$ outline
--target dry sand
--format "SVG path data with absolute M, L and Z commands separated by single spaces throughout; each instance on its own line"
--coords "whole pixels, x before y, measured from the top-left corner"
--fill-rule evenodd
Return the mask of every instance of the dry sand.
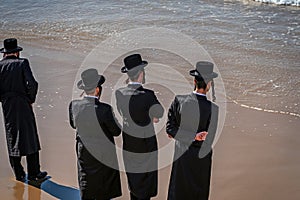
M 298 154 L 300 147 L 300 138 L 298 134 L 300 129 L 299 118 L 287 115 L 263 112 L 240 107 L 240 106 L 228 101 L 226 119 L 222 134 L 214 150 L 212 178 L 210 200 L 217 200 L 265 200 L 300 199 L 300 158 Z M 29 185 L 15 181 L 8 160 L 2 114 L 0 121 L 0 156 L 1 160 L 0 169 L 0 187 L 1 199 L 9 200 L 20 199 L 76 199 L 79 194 L 78 190 L 75 145 L 75 132 L 68 125 L 68 105 L 72 98 L 72 90 L 77 70 L 85 56 L 83 52 L 69 51 L 61 51 L 46 49 L 31 45 L 25 45 L 23 56 L 29 58 L 37 80 L 40 84 L 37 102 L 34 106 L 38 125 L 42 150 L 40 154 L 42 169 L 47 171 L 52 178 L 44 183 L 41 190 Z M 159 194 L 155 199 L 166 199 L 170 172 L 170 166 L 159 171 Z M 117 199 L 129 199 L 126 180 L 126 176 L 122 172 L 122 184 L 123 196 Z M 159 134 L 160 144 L 168 142 L 168 138 L 161 134 Z M 168 95 L 163 98 L 168 99 L 173 100 Z M 105 88 L 104 93 L 110 91 Z

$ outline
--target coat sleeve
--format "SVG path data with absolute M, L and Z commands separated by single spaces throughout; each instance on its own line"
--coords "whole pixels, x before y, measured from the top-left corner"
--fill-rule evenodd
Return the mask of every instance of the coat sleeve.
M 26 92 L 31 104 L 35 102 L 38 88 L 38 84 L 34 77 L 33 76 L 29 63 L 30 62 L 26 59 L 24 59 L 23 66 L 23 74 L 25 82 Z
M 105 125 L 106 127 L 113 136 L 119 136 L 121 133 L 121 131 L 119 123 L 118 123 L 111 106 L 110 105 L 106 115 Z
M 122 108 L 121 110 L 122 103 L 121 105 L 122 96 L 120 95 L 122 95 L 120 91 L 116 90 L 115 94 L 116 98 L 116 101 L 117 109 L 120 115 L 123 116 L 122 113 Z
M 73 105 L 72 101 L 69 105 L 69 120 L 70 126 L 74 129 L 76 129 L 75 121 L 74 120 L 73 109 Z
M 180 126 L 181 120 L 181 116 L 180 103 L 177 97 L 176 96 L 170 107 L 168 113 L 168 118 L 166 126 L 166 130 L 167 134 L 171 135 L 173 138 L 181 142 L 183 142 L 187 144 L 191 144 L 194 140 L 196 135 L 196 132 L 194 132 L 182 129 Z
M 217 105 L 213 104 L 212 105 L 211 110 L 211 114 L 209 118 L 210 119 L 208 122 L 208 132 L 207 136 L 202 145 L 199 157 L 203 157 L 206 155 L 211 151 L 214 140 L 217 132 L 218 122 L 219 109 Z
M 158 100 L 156 96 L 152 90 L 151 97 L 152 101 L 151 105 L 152 105 L 149 111 L 149 114 L 151 118 L 160 118 L 162 117 L 164 113 L 164 109 L 160 102 Z
M 168 111 L 168 118 L 166 126 L 166 130 L 167 134 L 171 135 L 174 138 L 176 135 L 178 131 L 180 124 L 180 115 L 178 105 L 179 107 L 179 103 L 176 97 L 175 98 L 172 103 Z

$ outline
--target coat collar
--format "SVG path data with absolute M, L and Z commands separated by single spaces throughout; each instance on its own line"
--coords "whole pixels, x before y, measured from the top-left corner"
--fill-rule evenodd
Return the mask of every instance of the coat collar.
M 13 55 L 9 56 L 5 56 L 7 57 L 3 58 L 3 60 L 6 59 L 15 59 L 19 58 Z
M 143 88 L 142 84 L 128 84 L 128 87 L 134 89 Z
M 207 100 L 207 97 L 203 95 L 199 95 L 195 93 L 191 93 L 192 96 L 197 98 L 199 100 Z
M 84 100 L 90 103 L 100 103 L 99 99 L 92 97 L 88 96 L 84 96 L 83 100 Z

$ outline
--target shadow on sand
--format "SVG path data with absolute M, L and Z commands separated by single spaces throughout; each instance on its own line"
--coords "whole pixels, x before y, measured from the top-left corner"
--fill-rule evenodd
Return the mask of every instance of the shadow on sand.
M 29 184 L 28 185 L 28 186 L 32 186 L 38 190 L 33 191 L 32 189 L 28 188 L 28 199 L 33 199 L 37 200 L 41 199 L 41 191 L 43 191 L 52 196 L 58 199 L 65 200 L 80 200 L 80 193 L 78 189 L 62 185 L 61 185 L 50 180 L 51 177 L 48 176 L 46 179 L 41 182 L 29 181 L 24 182 L 23 184 L 19 184 L 22 182 L 17 182 L 18 186 L 16 185 L 18 187 L 14 187 L 15 191 L 15 195 L 16 199 L 23 199 L 24 189 L 24 185 L 25 184 Z M 23 187 L 20 187 L 20 185 L 23 185 Z

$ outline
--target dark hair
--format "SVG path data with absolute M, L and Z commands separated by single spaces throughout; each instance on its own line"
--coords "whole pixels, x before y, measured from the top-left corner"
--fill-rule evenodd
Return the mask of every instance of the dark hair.
M 206 89 L 207 85 L 207 84 L 206 81 L 207 81 L 207 82 L 212 81 L 211 83 L 212 93 L 212 101 L 215 102 L 216 98 L 215 94 L 214 81 L 212 80 L 207 80 L 205 81 L 202 79 L 198 79 L 198 81 L 196 77 L 195 79 L 196 83 L 195 87 L 199 89 Z
M 196 80 L 196 87 L 199 89 L 203 88 L 201 89 L 206 89 L 207 85 L 207 84 L 203 79 L 201 80 L 194 79 Z
M 94 88 L 89 90 L 85 90 L 83 91 L 87 94 L 91 94 L 94 93 L 96 88 L 98 87 L 100 90 L 101 92 L 102 88 L 102 84 L 104 84 L 100 81 L 102 80 L 99 80 L 97 86 Z
M 128 74 L 129 79 L 132 81 L 138 80 L 137 79 L 139 76 L 139 72 L 141 71 L 138 72 L 134 74 Z
M 141 71 L 142 72 L 145 70 L 143 69 L 138 69 L 140 70 L 132 71 L 127 73 L 130 80 L 133 81 L 137 80 Z
M 17 54 L 19 57 L 20 53 L 18 50 L 17 52 L 3 53 L 3 58 L 7 56 L 12 55 L 16 53 L 17 53 Z

